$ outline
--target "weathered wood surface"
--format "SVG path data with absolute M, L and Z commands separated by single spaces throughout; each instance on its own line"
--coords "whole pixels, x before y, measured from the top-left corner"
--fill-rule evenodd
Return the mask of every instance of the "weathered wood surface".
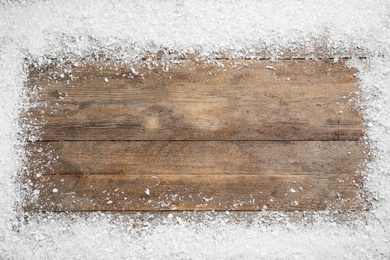
M 183 61 L 165 71 L 158 67 L 151 70 L 140 68 L 136 74 L 133 68 L 113 63 L 78 66 L 68 65 L 63 68 L 48 67 L 32 71 L 26 85 L 32 91 L 36 91 L 40 100 L 25 116 L 30 121 L 43 123 L 40 129 L 41 142 L 30 143 L 27 147 L 30 161 L 25 178 L 32 196 L 25 200 L 25 209 L 31 211 L 82 211 L 99 210 L 130 211 L 199 210 L 324 210 L 328 209 L 359 210 L 367 208 L 367 203 L 358 196 L 362 193 L 362 178 L 357 173 L 364 161 L 364 146 L 358 141 L 362 136 L 362 117 L 348 102 L 357 90 L 357 82 L 353 75 L 355 71 L 345 67 L 345 62 L 299 60 L 295 61 L 237 61 L 219 60 L 216 64 L 192 61 Z
M 330 61 L 281 61 L 275 64 L 268 61 L 241 61 L 237 64 L 222 59 L 218 65 L 189 61 L 171 68 L 166 73 L 159 68 L 152 70 L 140 69 L 138 75 L 133 75 L 128 68 L 114 65 L 101 68 L 95 64 L 79 68 L 68 69 L 66 75 L 62 71 L 43 74 L 32 73 L 28 85 L 41 87 L 39 93 L 42 103 L 42 107 L 35 107 L 31 114 L 31 119 L 40 119 L 43 111 L 45 123 L 41 130 L 42 140 L 359 140 L 362 136 L 362 118 L 348 103 L 352 93 L 357 90 L 353 70 L 346 68 L 344 62 L 334 63 Z M 267 69 L 266 66 L 272 66 L 275 70 Z M 52 104 L 47 107 L 46 100 Z
M 32 153 L 31 161 L 39 163 L 29 165 L 33 168 L 42 168 L 47 160 L 41 160 L 42 153 L 57 159 L 45 173 L 54 175 L 71 174 L 169 174 L 175 175 L 186 174 L 200 175 L 205 174 L 256 174 L 293 175 L 326 174 L 356 174 L 357 167 L 356 162 L 363 162 L 364 155 L 361 147 L 357 141 L 223 141 L 90 141 L 73 142 L 68 141 L 64 142 L 47 142 L 31 144 L 29 149 Z
M 249 175 L 245 174 L 231 175 L 202 175 L 198 176 L 190 175 L 112 175 L 106 174 L 104 175 L 54 175 L 41 177 L 38 181 L 33 180 L 35 189 L 40 190 L 43 195 L 37 202 L 32 201 L 26 206 L 28 210 L 59 211 L 119 210 L 226 210 L 317 210 L 336 209 L 341 210 L 364 209 L 365 205 L 358 197 L 360 190 L 361 176 L 352 174 L 310 175 L 290 175 L 286 176 L 274 175 Z

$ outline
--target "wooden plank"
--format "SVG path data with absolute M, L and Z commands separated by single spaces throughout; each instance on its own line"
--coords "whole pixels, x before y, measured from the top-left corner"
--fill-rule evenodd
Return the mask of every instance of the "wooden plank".
M 200 175 L 227 174 L 273 174 L 277 175 L 334 174 L 355 174 L 359 168 L 358 163 L 363 161 L 364 157 L 362 145 L 355 141 L 219 141 L 97 141 L 90 141 L 70 142 L 60 142 L 34 143 L 27 149 L 31 152 L 29 172 L 40 172 L 50 160 L 49 158 L 56 158 L 54 163 L 42 174 L 132 174 L 171 174 L 175 175 L 186 174 Z
M 275 64 L 268 61 L 246 61 L 234 62 L 220 59 L 217 64 L 192 61 L 186 61 L 170 68 L 168 72 L 158 68 L 151 69 L 139 68 L 136 76 L 128 66 L 117 64 L 100 65 L 96 64 L 80 67 L 71 67 L 66 69 L 47 68 L 42 71 L 32 72 L 27 85 L 38 90 L 38 94 L 42 102 L 28 113 L 28 121 L 41 120 L 45 122 L 41 129 L 41 140 L 357 140 L 362 137 L 362 117 L 347 103 L 352 93 L 357 92 L 357 82 L 353 75 L 355 71 L 346 67 L 344 62 L 298 60 L 300 61 L 279 61 Z
M 359 198 L 361 179 L 360 175 L 347 174 L 311 175 L 220 175 L 205 175 L 197 176 L 184 174 L 182 175 L 57 175 L 43 176 L 33 182 L 32 190 L 40 190 L 39 195 L 35 200 L 27 201 L 25 207 L 31 211 L 59 211 L 124 210 L 151 211 L 170 210 L 258 210 L 264 209 L 273 210 L 319 210 L 336 209 L 341 210 L 364 209 L 366 205 Z

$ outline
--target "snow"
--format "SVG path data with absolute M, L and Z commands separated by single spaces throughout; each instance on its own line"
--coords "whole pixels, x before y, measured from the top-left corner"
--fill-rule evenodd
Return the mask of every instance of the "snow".
M 386 1 L 291 1 L 168 1 L 76 1 L 4 1 L 0 2 L 0 233 L 0 259 L 213 259 L 217 258 L 236 259 L 390 259 L 390 118 L 390 3 Z M 80 63 L 81 58 L 95 54 L 101 54 L 130 63 L 138 61 L 147 54 L 153 56 L 160 50 L 173 53 L 162 58 L 168 69 L 170 60 L 183 53 L 191 53 L 202 59 L 211 59 L 221 54 L 231 57 L 271 58 L 275 59 L 292 50 L 303 50 L 301 57 L 316 58 L 315 47 L 326 48 L 328 56 L 336 60 L 351 53 L 355 56 L 348 64 L 360 71 L 357 75 L 360 82 L 361 96 L 355 103 L 363 108 L 366 122 L 366 140 L 374 159 L 364 172 L 366 188 L 374 208 L 359 218 L 353 213 L 345 213 L 345 221 L 335 221 L 335 212 L 301 213 L 301 221 L 294 221 L 286 213 L 261 211 L 254 216 L 239 215 L 232 218 L 233 213 L 170 213 L 161 219 L 149 214 L 123 217 L 103 213 L 79 214 L 25 214 L 20 210 L 21 195 L 18 183 L 23 168 L 23 128 L 20 124 L 20 113 L 26 105 L 23 84 L 26 79 L 27 63 L 44 64 L 54 58 L 59 61 L 70 60 Z M 363 54 L 367 59 L 359 59 Z

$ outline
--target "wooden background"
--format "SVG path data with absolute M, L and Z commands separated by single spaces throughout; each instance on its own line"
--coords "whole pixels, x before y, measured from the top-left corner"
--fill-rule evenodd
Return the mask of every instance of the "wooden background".
M 37 92 L 39 99 L 26 114 L 27 121 L 42 124 L 39 130 L 40 141 L 29 143 L 26 180 L 30 185 L 31 196 L 25 199 L 25 209 L 29 211 L 81 211 L 100 210 L 123 211 L 200 210 L 325 210 L 329 209 L 358 210 L 368 208 L 363 198 L 362 177 L 356 172 L 364 166 L 364 147 L 359 141 L 362 137 L 362 117 L 348 102 L 358 90 L 354 70 L 345 67 L 344 59 L 335 64 L 332 60 L 282 60 L 277 62 L 223 59 L 213 63 L 190 60 L 183 61 L 165 70 L 158 67 L 153 69 L 139 68 L 137 73 L 129 66 L 112 62 L 98 62 L 80 65 L 70 63 L 61 67 L 50 65 L 43 68 L 31 68 L 26 86 L 32 92 Z

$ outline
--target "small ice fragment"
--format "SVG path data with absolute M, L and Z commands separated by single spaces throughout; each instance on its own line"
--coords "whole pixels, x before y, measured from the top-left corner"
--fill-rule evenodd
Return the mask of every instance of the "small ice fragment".
M 138 71 L 132 67 L 130 69 L 133 74 L 133 75 L 137 76 L 138 75 Z
M 291 188 L 290 191 L 291 193 L 295 193 L 297 191 L 293 188 Z
M 268 65 L 264 68 L 271 70 L 275 70 L 275 68 L 269 65 Z
M 203 197 L 203 199 L 205 202 L 209 202 L 214 199 L 212 198 L 214 197 L 209 198 L 205 197 Z
M 150 195 L 150 191 L 147 187 L 145 190 L 145 194 L 149 196 Z
M 106 76 L 104 80 L 106 84 L 108 82 L 108 78 Z
M 340 110 L 339 113 L 340 114 L 342 114 L 344 112 Z
M 57 187 L 56 189 L 55 187 L 52 191 L 53 193 L 57 193 L 58 191 Z
M 112 204 L 113 203 L 110 199 L 108 202 L 107 200 L 107 204 Z
M 296 200 L 294 200 L 291 204 L 291 205 L 296 206 L 300 205 L 298 204 L 300 203 Z
M 64 78 L 64 74 L 63 73 L 59 75 L 61 76 L 59 77 Z

